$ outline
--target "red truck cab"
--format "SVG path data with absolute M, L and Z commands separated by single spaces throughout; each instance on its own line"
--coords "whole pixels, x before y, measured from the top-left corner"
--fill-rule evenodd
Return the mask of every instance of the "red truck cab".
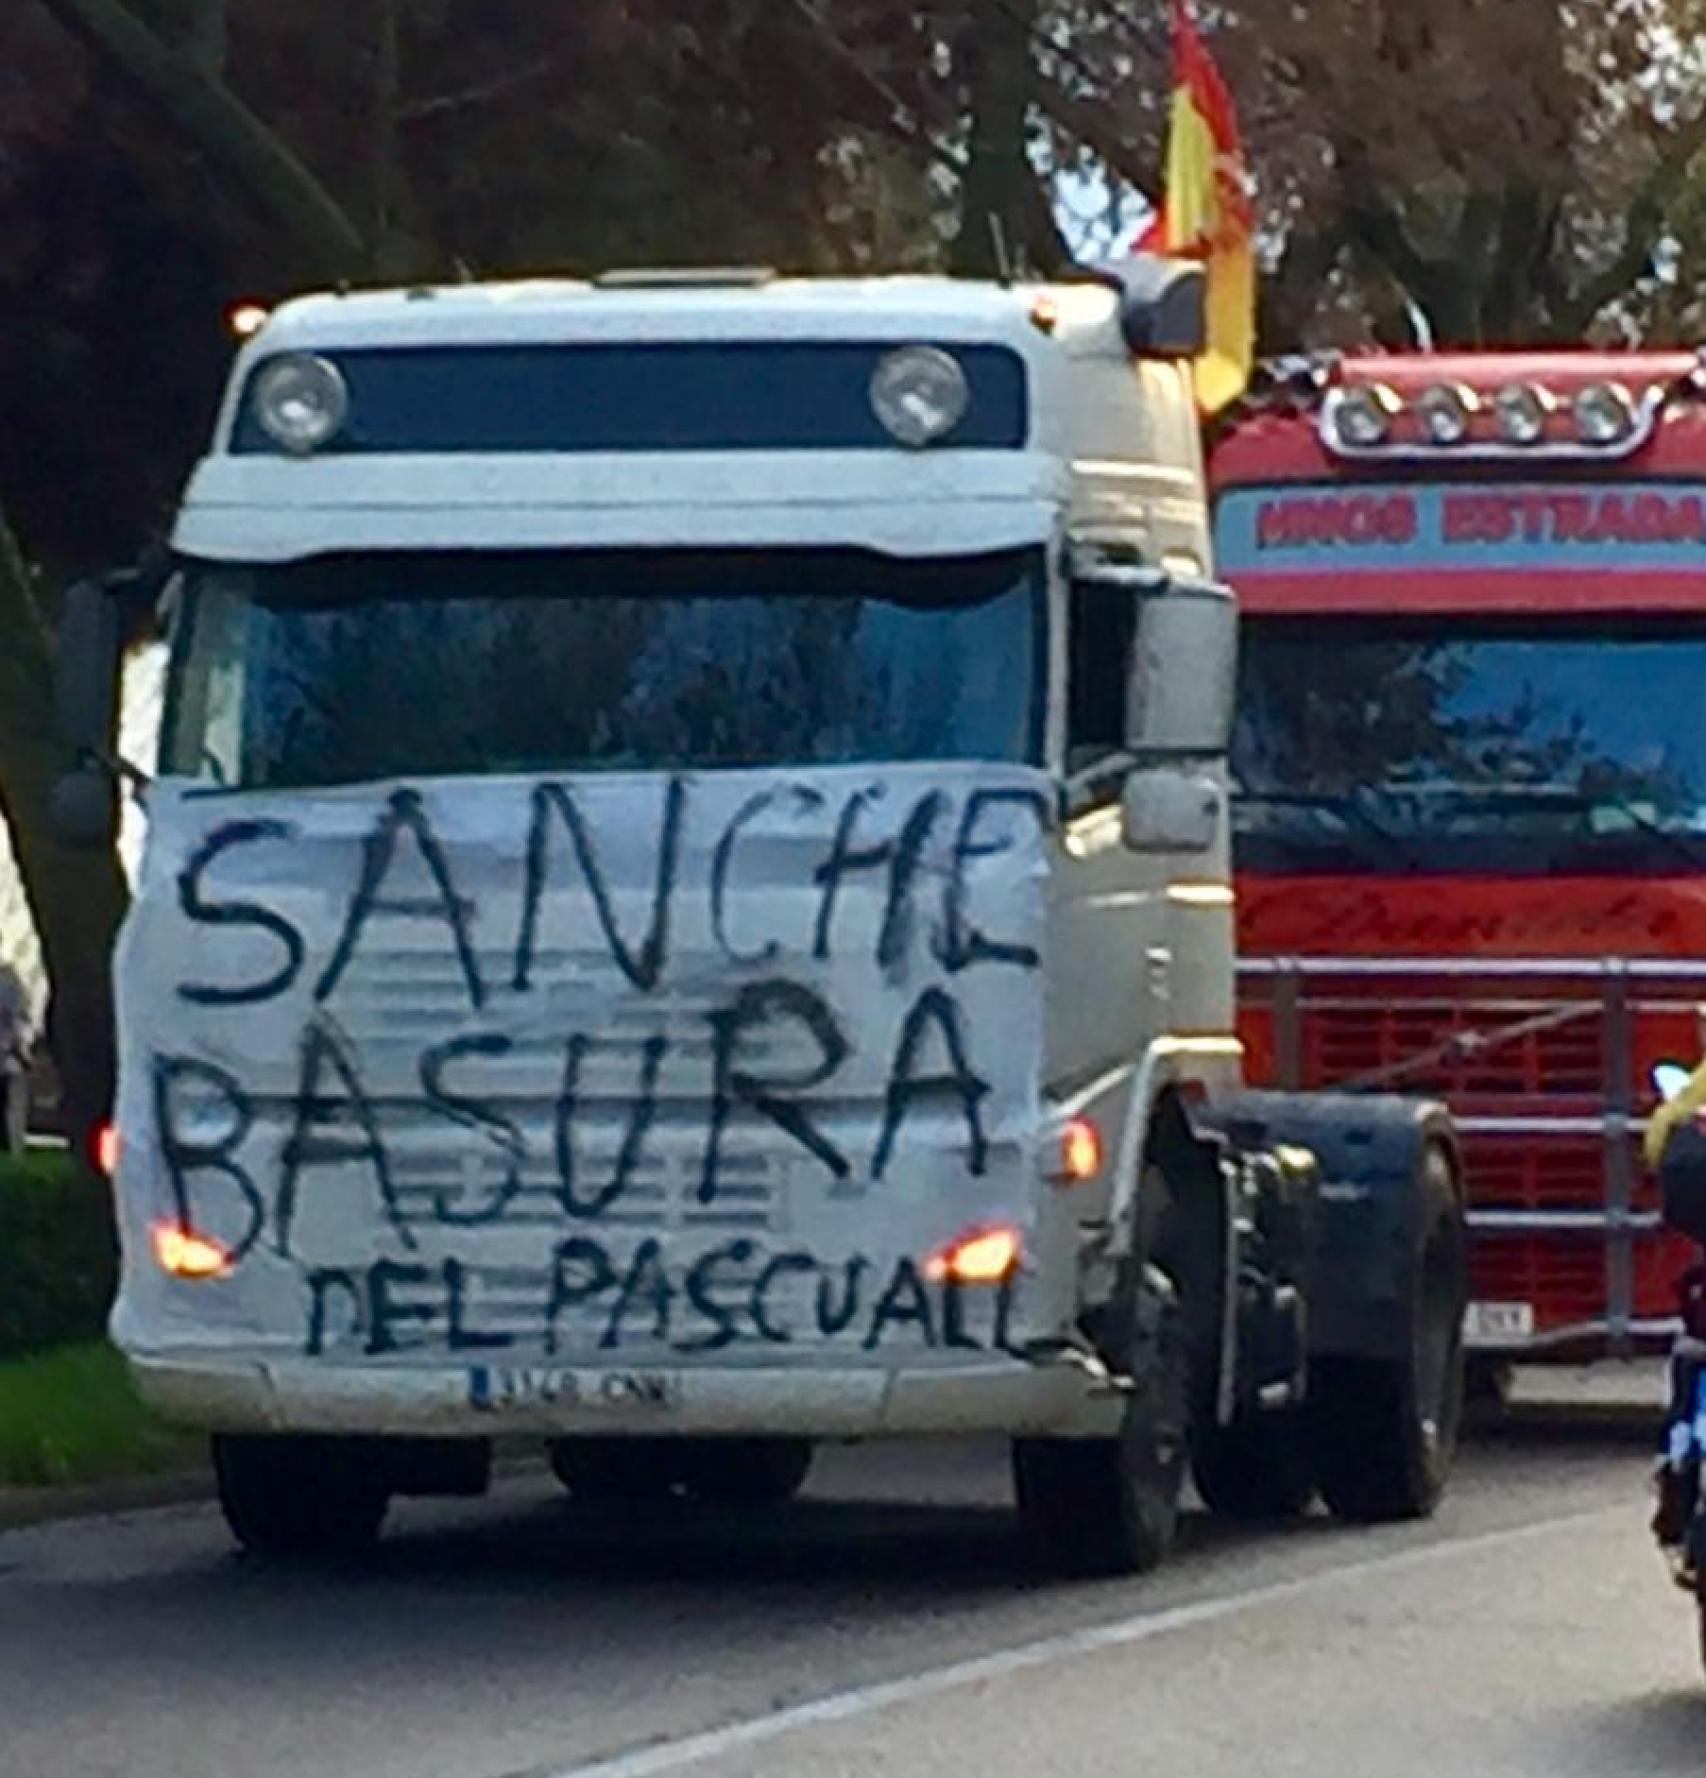
M 1669 1339 L 1674 1279 L 1687 1253 L 1663 1233 L 1638 1151 L 1656 1063 L 1699 1059 L 1706 1011 L 1706 364 L 1698 356 L 1531 352 L 1300 360 L 1269 368 L 1212 443 L 1218 553 L 1245 611 L 1236 777 L 1242 1028 L 1255 1078 L 1290 1087 L 1418 1091 L 1447 1097 L 1466 1137 L 1473 1239 L 1469 1345 L 1490 1360 L 1626 1356 Z

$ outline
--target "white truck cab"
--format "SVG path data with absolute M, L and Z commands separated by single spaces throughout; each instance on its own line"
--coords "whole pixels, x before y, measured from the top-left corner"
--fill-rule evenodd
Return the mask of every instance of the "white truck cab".
M 1224 760 L 1234 687 L 1235 609 L 1214 578 L 1190 364 L 1201 322 L 1196 272 L 1140 259 L 1123 276 L 1048 288 L 666 276 L 309 298 L 281 309 L 239 356 L 209 454 L 190 481 L 160 602 L 172 664 L 144 861 L 119 956 L 122 1287 L 112 1326 L 149 1400 L 212 1433 L 232 1529 L 257 1548 L 337 1547 L 372 1536 L 393 1493 L 478 1490 L 494 1436 L 538 1435 L 575 1493 L 633 1502 L 667 1492 L 775 1502 L 802 1484 L 814 1440 L 955 1431 L 1010 1435 L 1021 1506 L 1058 1554 L 1080 1566 L 1143 1566 L 1168 1542 L 1188 1450 L 1209 1498 L 1235 1511 L 1297 1506 L 1319 1487 L 1345 1512 L 1425 1511 L 1439 1495 L 1455 1427 L 1462 1247 L 1453 1136 L 1436 1107 L 1240 1098 Z M 91 781 L 111 749 L 111 617 L 88 589 L 68 601 L 66 727 L 84 757 L 64 806 L 101 806 Z

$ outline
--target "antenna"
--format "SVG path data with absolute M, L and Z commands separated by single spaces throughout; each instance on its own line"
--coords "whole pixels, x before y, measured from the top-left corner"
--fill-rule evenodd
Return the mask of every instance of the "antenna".
M 1010 287 L 1014 281 L 1013 267 L 1005 227 L 999 214 L 993 211 L 987 215 L 999 283 L 1004 287 Z

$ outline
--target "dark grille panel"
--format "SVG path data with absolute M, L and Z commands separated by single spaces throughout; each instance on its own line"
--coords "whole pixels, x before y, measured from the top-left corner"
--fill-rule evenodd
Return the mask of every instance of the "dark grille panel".
M 1480 1007 L 1442 1003 L 1402 1005 L 1367 1001 L 1334 1002 L 1307 1007 L 1303 1020 L 1304 1083 L 1315 1088 L 1332 1087 L 1404 1064 L 1450 1041 L 1491 1035 L 1552 1011 L 1545 1006 Z M 1597 1007 L 1588 1007 L 1576 1018 L 1468 1053 L 1464 1050 L 1402 1076 L 1402 1090 L 1453 1095 L 1497 1094 L 1514 1095 L 1600 1094 L 1604 1081 L 1603 1021 Z

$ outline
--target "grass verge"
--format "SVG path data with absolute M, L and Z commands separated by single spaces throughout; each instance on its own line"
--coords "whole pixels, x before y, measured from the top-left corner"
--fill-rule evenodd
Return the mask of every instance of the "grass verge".
M 200 1449 L 199 1440 L 163 1426 L 139 1401 L 121 1357 L 105 1343 L 90 1343 L 0 1362 L 0 1486 L 31 1487 L 75 1484 L 156 1473 L 194 1463 Z

